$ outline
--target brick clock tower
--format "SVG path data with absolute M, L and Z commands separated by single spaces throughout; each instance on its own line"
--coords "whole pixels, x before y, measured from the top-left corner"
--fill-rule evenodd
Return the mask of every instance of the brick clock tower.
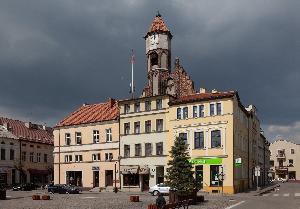
M 147 68 L 148 84 L 144 87 L 142 97 L 169 94 L 175 96 L 175 97 L 194 92 L 193 81 L 192 81 L 179 63 L 179 59 L 176 59 L 175 64 L 175 71 L 171 73 L 171 43 L 172 35 L 159 13 L 158 12 L 149 28 L 148 32 L 145 36 L 146 48 Z

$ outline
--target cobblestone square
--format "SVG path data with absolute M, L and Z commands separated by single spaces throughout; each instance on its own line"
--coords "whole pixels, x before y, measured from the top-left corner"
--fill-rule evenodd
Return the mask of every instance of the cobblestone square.
M 139 209 L 147 209 L 148 205 L 155 202 L 156 197 L 151 195 L 147 193 L 138 193 L 120 192 L 116 194 L 111 192 L 102 192 L 98 193 L 84 192 L 80 194 L 51 194 L 51 200 L 32 200 L 32 194 L 38 194 L 42 195 L 44 193 L 39 190 L 35 191 L 7 191 L 7 200 L 0 201 L 0 208 L 3 209 L 132 209 L 130 208 Z M 236 201 L 230 199 L 233 198 L 229 196 L 211 195 L 205 195 L 206 202 L 196 205 L 190 206 L 191 209 L 196 208 L 207 208 L 211 209 L 218 208 L 225 208 L 235 203 Z M 139 195 L 140 201 L 135 203 L 129 201 L 129 195 Z M 168 196 L 165 196 L 165 197 L 168 202 Z

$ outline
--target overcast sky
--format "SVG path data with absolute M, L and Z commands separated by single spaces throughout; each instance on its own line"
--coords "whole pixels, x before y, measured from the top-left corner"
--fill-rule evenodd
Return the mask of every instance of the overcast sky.
M 146 81 L 145 42 L 143 38 L 158 9 L 173 35 L 172 44 L 172 63 L 177 55 L 186 71 L 191 75 L 197 89 L 201 87 L 225 91 L 238 89 L 243 105 L 254 104 L 258 109 L 258 114 L 267 137 L 272 141 L 276 136 L 286 137 L 300 143 L 300 29 L 300 1 L 285 0 L 217 1 L 205 0 L 173 1 L 111 0 L 104 1 L 96 0 L 53 0 L 49 1 L 35 0 L 20 1 L 16 0 L 0 0 L 0 115 L 7 117 L 47 124 L 52 126 L 84 103 L 96 103 L 104 101 L 109 97 L 122 98 L 129 96 L 130 70 L 130 50 L 134 48 L 136 59 L 135 72 L 137 92 L 140 94 Z

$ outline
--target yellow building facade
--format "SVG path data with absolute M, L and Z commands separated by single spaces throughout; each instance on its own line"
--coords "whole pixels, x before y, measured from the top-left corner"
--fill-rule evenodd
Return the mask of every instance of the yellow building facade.
M 104 103 L 89 105 L 85 104 L 73 113 L 60 122 L 55 128 L 54 133 L 54 183 L 59 184 L 72 184 L 86 188 L 112 188 L 115 186 L 119 187 L 119 165 L 118 161 L 119 155 L 119 123 L 118 119 L 119 115 L 118 105 L 116 101 L 112 99 Z

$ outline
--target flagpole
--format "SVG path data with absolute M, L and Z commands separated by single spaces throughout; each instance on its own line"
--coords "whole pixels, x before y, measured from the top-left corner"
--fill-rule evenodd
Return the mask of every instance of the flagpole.
M 131 87 L 132 99 L 134 99 L 134 54 L 132 49 L 131 64 Z

